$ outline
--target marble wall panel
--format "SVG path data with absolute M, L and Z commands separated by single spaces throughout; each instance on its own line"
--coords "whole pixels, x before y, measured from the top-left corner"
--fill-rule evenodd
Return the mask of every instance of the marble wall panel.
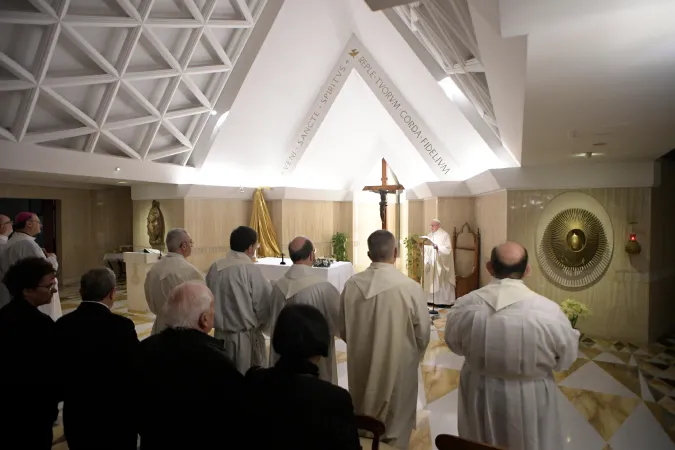
M 492 248 L 506 241 L 507 239 L 507 195 L 506 190 L 479 196 L 474 199 L 475 207 L 475 221 L 476 227 L 480 232 L 481 239 L 479 264 L 480 268 L 479 282 L 482 287 L 489 282 L 491 277 L 486 268 L 486 263 L 489 261 Z

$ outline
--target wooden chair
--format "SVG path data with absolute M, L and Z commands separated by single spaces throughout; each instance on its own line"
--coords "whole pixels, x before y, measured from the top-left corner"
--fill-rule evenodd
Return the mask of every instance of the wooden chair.
M 452 243 L 454 258 L 456 277 L 456 298 L 463 296 L 474 290 L 479 288 L 480 260 L 480 231 L 474 233 L 467 222 L 461 227 L 458 233 L 455 227 L 453 232 Z
M 363 450 L 368 450 L 369 447 L 373 450 L 394 450 L 391 446 L 380 442 L 381 437 L 385 431 L 385 425 L 378 420 L 372 417 L 361 415 L 355 415 L 357 429 L 372 433 L 373 438 L 367 438 L 361 437 L 360 439 Z
M 440 434 L 435 438 L 435 443 L 438 450 L 505 450 L 490 445 L 474 442 L 455 436 L 444 434 Z

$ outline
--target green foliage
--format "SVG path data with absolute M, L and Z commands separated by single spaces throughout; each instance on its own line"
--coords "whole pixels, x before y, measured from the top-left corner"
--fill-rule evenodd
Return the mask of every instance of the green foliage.
M 419 236 L 417 235 L 412 235 L 402 240 L 406 248 L 406 267 L 409 277 L 417 281 L 421 281 L 421 266 L 420 261 L 421 253 L 415 241 Z
M 573 328 L 576 328 L 576 323 L 580 317 L 585 317 L 591 314 L 591 310 L 584 304 L 577 301 L 573 299 L 566 299 L 560 305 L 563 312 L 568 318 Z
M 331 237 L 333 259 L 334 257 L 336 261 L 349 261 L 347 257 L 347 235 L 341 232 L 337 232 Z

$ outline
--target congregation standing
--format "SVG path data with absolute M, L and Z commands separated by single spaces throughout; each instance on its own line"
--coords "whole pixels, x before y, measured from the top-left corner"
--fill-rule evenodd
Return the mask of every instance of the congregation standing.
M 192 448 L 274 448 L 356 450 L 361 447 L 355 416 L 371 416 L 386 425 L 381 441 L 392 448 L 407 449 L 416 421 L 419 365 L 429 342 L 431 326 L 427 305 L 428 292 L 447 290 L 447 284 L 423 288 L 396 269 L 397 245 L 395 237 L 385 229 L 373 232 L 368 239 L 369 268 L 348 280 L 342 292 L 311 272 L 316 252 L 310 239 L 297 236 L 288 246 L 293 265 L 280 280 L 270 283 L 253 260 L 259 242 L 255 230 L 241 225 L 230 234 L 230 253 L 213 263 L 205 277 L 187 261 L 194 243 L 186 229 L 171 229 L 166 238 L 168 251 L 147 275 L 145 291 L 149 307 L 156 317 L 151 336 L 140 343 L 132 321 L 112 313 L 117 279 L 110 269 L 92 269 L 81 277 L 80 292 L 83 301 L 75 311 L 53 322 L 52 310 L 37 309 L 52 304 L 57 293 L 56 258 L 34 243 L 40 225 L 35 215 L 23 213 L 13 222 L 20 239 L 0 240 L 0 273 L 10 300 L 0 311 L 0 361 L 13 369 L 0 371 L 1 383 L 10 388 L 0 411 L 0 433 L 8 449 L 50 449 L 53 425 L 62 400 L 65 433 L 70 449 L 136 449 L 138 438 L 142 450 Z M 466 358 L 460 381 L 458 419 L 460 436 L 513 450 L 562 449 L 552 370 L 565 370 L 576 358 L 578 336 L 555 303 L 529 290 L 521 280 L 529 271 L 526 250 L 517 243 L 506 243 L 494 249 L 487 267 L 494 278 L 488 285 L 459 299 L 448 316 L 444 339 L 452 351 Z M 337 386 L 336 336 L 346 341 L 349 392 Z M 441 232 L 432 242 L 437 255 L 449 255 Z M 0 215 L 0 233 L 5 234 L 10 219 Z M 136 390 L 124 383 L 130 372 L 137 381 Z M 272 337 L 268 356 L 264 333 Z

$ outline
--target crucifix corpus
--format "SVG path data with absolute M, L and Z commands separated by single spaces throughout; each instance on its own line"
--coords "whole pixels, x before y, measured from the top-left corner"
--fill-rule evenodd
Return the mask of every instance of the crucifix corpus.
M 394 194 L 401 190 L 405 189 L 402 185 L 398 184 L 394 185 L 387 185 L 387 164 L 384 158 L 382 160 L 382 172 L 381 185 L 373 186 L 367 186 L 363 188 L 363 191 L 368 191 L 376 193 L 380 195 L 380 216 L 382 223 L 382 229 L 386 229 L 387 217 L 387 194 Z

